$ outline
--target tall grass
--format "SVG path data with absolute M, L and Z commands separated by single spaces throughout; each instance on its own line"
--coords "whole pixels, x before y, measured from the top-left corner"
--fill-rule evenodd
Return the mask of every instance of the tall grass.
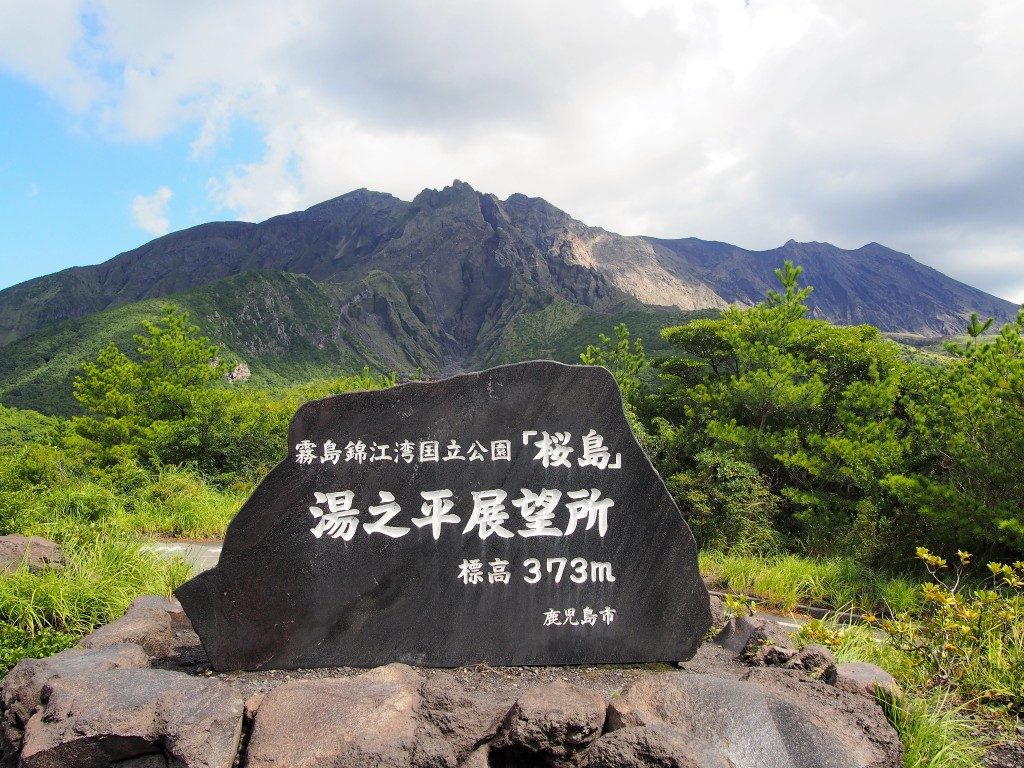
M 909 610 L 916 602 L 917 584 L 904 577 L 879 575 L 852 558 L 839 557 L 815 559 L 793 555 L 763 556 L 706 551 L 699 554 L 700 571 L 705 577 L 733 592 L 745 594 L 782 609 L 791 610 L 799 603 L 835 608 L 849 606 L 866 611 L 890 609 L 894 612 Z
M 153 482 L 143 487 L 130 506 L 124 508 L 112 517 L 110 522 L 113 527 L 123 530 L 131 530 L 144 534 L 192 538 L 213 538 L 223 536 L 230 521 L 244 502 L 248 494 L 241 489 L 220 490 L 207 483 L 198 473 L 174 468 L 162 468 Z
M 923 662 L 919 651 L 941 641 L 931 634 L 948 626 L 927 613 L 920 601 L 915 610 L 882 624 L 888 631 L 865 625 L 845 626 L 833 618 L 804 624 L 798 636 L 799 643 L 818 642 L 830 646 L 838 662 L 863 661 L 875 664 L 890 672 L 906 693 L 895 698 L 880 692 L 878 700 L 905 745 L 905 766 L 912 768 L 955 768 L 979 765 L 988 742 L 995 735 L 991 725 L 999 722 L 1012 728 L 1021 713 L 1020 704 L 1024 690 L 1024 632 L 1018 614 L 1008 614 L 1014 607 L 1012 595 L 981 592 L 989 601 L 985 610 L 1016 617 L 995 632 L 983 632 L 973 644 L 963 641 L 948 646 L 951 657 L 938 675 L 934 666 Z M 973 602 L 965 604 L 963 614 L 984 625 L 983 616 Z M 906 645 L 905 626 L 913 625 L 913 636 L 920 645 Z M 905 628 L 894 635 L 888 633 L 893 626 Z M 920 594 L 929 594 L 925 587 Z
M 125 534 L 195 538 L 215 538 L 223 536 L 227 526 L 248 495 L 247 486 L 221 490 L 193 471 L 167 466 L 154 475 L 148 473 L 127 478 L 106 476 L 98 478 L 67 477 L 56 483 L 28 491 L 6 492 L 0 487 L 0 526 L 3 530 L 42 536 L 59 541 L 84 529 L 100 534 L 118 535 Z
M 894 727 L 899 734 L 904 747 L 904 768 L 974 768 L 980 765 L 985 749 L 977 735 L 977 723 L 968 716 L 963 707 L 956 705 L 949 693 L 936 692 L 929 695 L 914 697 L 902 697 L 895 700 L 884 700 L 880 702 Z
M 64 542 L 65 565 L 33 573 L 25 567 L 0 576 L 0 622 L 18 628 L 30 636 L 50 629 L 78 637 L 121 616 L 133 599 L 142 594 L 168 595 L 190 575 L 190 567 L 181 559 L 166 559 L 140 550 L 140 541 L 133 536 L 66 538 Z

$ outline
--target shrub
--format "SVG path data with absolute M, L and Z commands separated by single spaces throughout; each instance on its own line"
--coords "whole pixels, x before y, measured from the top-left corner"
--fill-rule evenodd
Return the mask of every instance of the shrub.
M 781 549 L 781 537 L 774 524 L 778 509 L 777 500 L 767 488 L 756 468 L 728 454 L 703 451 L 695 456 L 695 469 L 668 477 L 667 487 L 682 509 L 687 511 L 687 519 L 700 547 L 706 549 L 757 554 L 770 554 Z
M 45 628 L 41 629 L 32 634 L 19 627 L 0 623 L 0 675 L 5 675 L 21 658 L 43 658 L 59 652 L 71 646 L 78 640 L 78 636 Z
M 883 624 L 896 646 L 909 655 L 929 676 L 927 686 L 953 688 L 963 697 L 991 707 L 1005 708 L 1018 716 L 1024 713 L 1024 562 L 1009 564 L 989 563 L 990 578 L 988 587 L 968 588 L 963 578 L 972 556 L 965 552 L 958 553 L 958 562 L 952 570 L 944 559 L 921 547 L 917 552 L 934 579 L 922 585 L 920 610 Z

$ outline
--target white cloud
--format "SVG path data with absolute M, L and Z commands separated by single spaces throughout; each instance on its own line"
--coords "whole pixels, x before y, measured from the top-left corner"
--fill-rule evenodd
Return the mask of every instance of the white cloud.
M 628 233 L 714 238 L 752 247 L 772 247 L 788 239 L 828 240 L 847 247 L 878 240 L 1001 296 L 1024 285 L 1024 188 L 1024 100 L 1017 97 L 1024 74 L 1024 16 L 1014 0 L 938 0 L 924 5 L 873 0 L 581 0 L 573 2 L 457 0 L 428 4 L 407 0 L 384 4 L 363 0 L 231 0 L 157 5 L 121 0 L 95 0 L 83 6 L 56 4 L 49 14 L 17 14 L 14 33 L 0 32 L 0 63 L 82 110 L 104 131 L 136 140 L 154 140 L 185 127 L 195 133 L 190 156 L 201 164 L 241 120 L 263 132 L 264 152 L 233 168 L 208 170 L 210 199 L 243 218 L 261 219 L 364 186 L 408 197 L 460 177 L 488 192 L 542 195 L 587 222 Z M 18 43 L 29 33 L 43 45 Z
M 41 0 L 30 7 L 14 2 L 0 2 L 0 71 L 6 71 L 25 78 L 41 87 L 74 112 L 86 110 L 94 101 L 102 85 L 94 71 L 88 33 L 84 25 L 82 4 L 73 0 Z
M 162 186 L 151 195 L 136 195 L 131 202 L 131 213 L 134 224 L 141 229 L 153 235 L 158 236 L 165 234 L 171 229 L 167 213 L 168 204 L 173 196 L 172 190 L 166 186 Z

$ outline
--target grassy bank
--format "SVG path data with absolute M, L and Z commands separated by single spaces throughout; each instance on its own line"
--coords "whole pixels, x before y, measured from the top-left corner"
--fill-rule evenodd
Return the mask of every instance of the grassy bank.
M 912 578 L 879 574 L 853 559 L 840 557 L 814 558 L 793 555 L 761 556 L 710 551 L 699 553 L 700 571 L 706 579 L 728 591 L 746 595 L 770 607 L 783 610 L 793 610 L 798 603 L 835 609 L 846 608 L 875 613 L 901 612 L 911 609 L 917 602 L 918 583 Z
M 126 535 L 91 536 L 80 532 L 78 536 L 65 533 L 61 542 L 65 558 L 64 566 L 32 573 L 26 567 L 0 576 L 0 674 L 4 673 L 22 657 L 43 657 L 64 649 L 92 630 L 121 616 L 135 597 L 146 594 L 169 595 L 190 576 L 190 566 L 179 558 L 169 559 L 141 551 L 139 538 Z

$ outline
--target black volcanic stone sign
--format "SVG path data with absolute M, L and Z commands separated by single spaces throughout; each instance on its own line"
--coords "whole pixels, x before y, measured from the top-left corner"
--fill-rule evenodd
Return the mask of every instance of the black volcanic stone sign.
M 177 593 L 216 670 L 379 665 L 395 661 L 424 666 L 527 665 L 677 661 L 691 658 L 710 625 L 709 597 L 698 574 L 695 541 L 677 506 L 630 431 L 616 382 L 604 368 L 531 361 L 431 383 L 411 383 L 381 391 L 343 394 L 308 403 L 298 410 L 289 430 L 290 455 L 269 474 L 231 522 L 217 567 L 182 585 Z

